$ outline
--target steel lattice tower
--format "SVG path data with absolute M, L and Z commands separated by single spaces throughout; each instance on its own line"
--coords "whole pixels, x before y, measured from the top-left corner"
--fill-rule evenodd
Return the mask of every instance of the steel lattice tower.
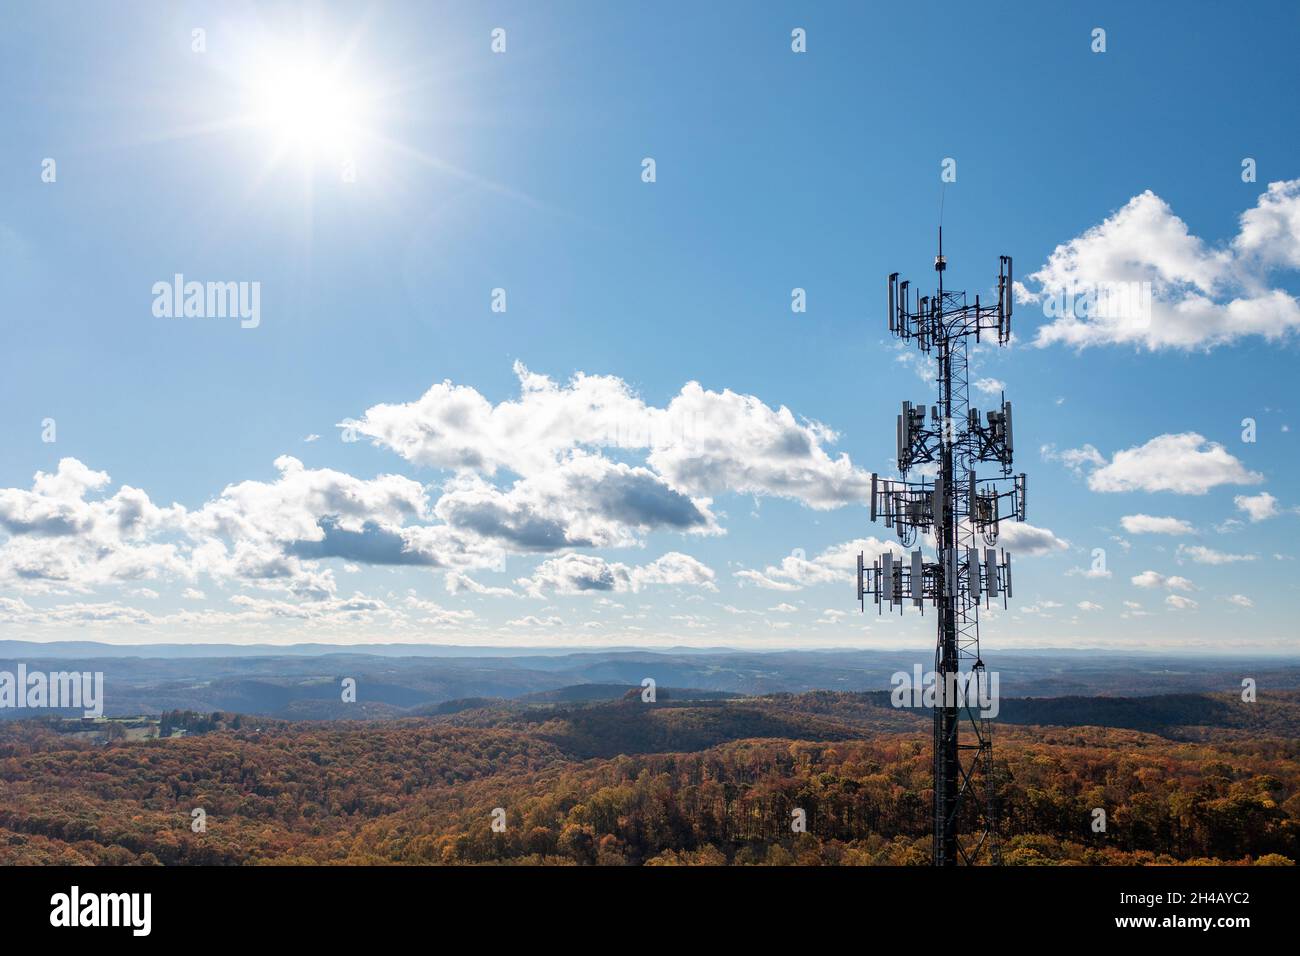
M 935 296 L 921 296 L 914 308 L 908 282 L 888 276 L 889 331 L 936 358 L 937 404 L 930 407 L 904 402 L 897 423 L 897 480 L 872 475 L 871 519 L 895 530 L 905 550 L 917 546 L 906 559 L 890 550 L 866 567 L 862 554 L 858 561 L 858 596 L 862 608 L 870 594 L 879 609 L 933 606 L 937 611 L 933 720 L 934 767 L 933 862 L 939 866 L 999 861 L 990 721 L 981 715 L 978 692 L 989 684 L 979 647 L 979 603 L 1011 596 L 1010 555 L 995 548 L 1001 520 L 1025 520 L 1025 476 L 1011 474 L 1013 453 L 1011 403 L 1005 400 L 982 421 L 969 395 L 969 339 L 987 337 L 1003 346 L 1010 341 L 1013 291 L 1011 258 L 1000 256 L 996 305 L 969 304 L 964 292 L 945 291 L 941 228 L 935 268 L 939 285 Z M 1001 475 L 981 479 L 975 472 L 980 463 L 997 463 Z M 932 536 L 933 560 L 927 560 L 918 543 L 919 536 Z M 921 465 L 933 476 L 908 480 L 910 470 Z

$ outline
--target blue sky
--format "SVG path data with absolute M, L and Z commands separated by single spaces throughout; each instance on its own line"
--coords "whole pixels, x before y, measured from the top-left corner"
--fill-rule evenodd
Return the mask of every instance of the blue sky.
M 944 158 L 956 159 L 956 181 L 943 186 L 947 285 L 989 295 L 1003 253 L 1025 281 L 1011 349 L 979 352 L 975 377 L 1003 382 L 1016 407 L 1018 470 L 1029 472 L 1029 532 L 1010 542 L 1018 585 L 1011 610 L 988 618 L 986 646 L 1293 651 L 1298 514 L 1293 384 L 1300 222 L 1294 6 L 1017 5 L 707 4 L 276 5 L 179 3 L 31 7 L 10 12 L 0 44 L 0 279 L 7 293 L 0 426 L 0 637 L 131 641 L 429 641 L 443 643 L 899 647 L 926 641 L 933 619 L 859 616 L 851 585 L 854 542 L 875 536 L 860 496 L 862 474 L 893 471 L 893 420 L 900 400 L 925 401 L 932 390 L 885 336 L 885 275 L 896 270 L 929 287 Z M 1156 307 L 1138 323 L 1058 322 L 1048 304 L 1074 283 L 1150 281 Z M 156 316 L 154 284 L 188 281 L 259 283 L 259 320 Z M 806 289 L 807 312 L 791 312 L 791 289 Z M 806 30 L 807 53 L 791 51 L 792 29 Z

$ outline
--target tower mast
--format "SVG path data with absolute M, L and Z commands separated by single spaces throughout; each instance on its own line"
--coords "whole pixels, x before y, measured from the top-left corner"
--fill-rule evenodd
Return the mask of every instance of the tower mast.
M 938 611 L 935 652 L 933 862 L 940 866 L 998 861 L 990 721 L 982 714 L 990 684 L 979 650 L 978 606 L 1001 596 L 1004 605 L 1011 592 L 1010 556 L 994 549 L 1001 520 L 1025 520 L 1025 475 L 1012 475 L 1011 403 L 1005 401 L 983 421 L 969 402 L 969 338 L 987 334 L 1003 346 L 1010 340 L 1013 283 L 1011 258 L 1001 256 L 996 306 L 968 303 L 964 292 L 945 291 L 941 226 L 936 257 L 937 292 L 913 303 L 908 282 L 891 273 L 888 283 L 889 331 L 936 358 L 937 403 L 929 408 L 904 401 L 897 423 L 897 461 L 900 478 L 872 477 L 871 518 L 896 531 L 905 550 L 915 548 L 906 560 L 891 550 L 867 565 L 859 555 L 858 596 L 863 609 L 868 594 L 880 610 L 931 605 Z M 978 463 L 1000 465 L 1000 475 L 981 480 L 975 471 Z M 935 477 L 908 480 L 909 471 L 916 466 L 933 466 Z M 933 560 L 927 561 L 917 539 L 933 535 Z

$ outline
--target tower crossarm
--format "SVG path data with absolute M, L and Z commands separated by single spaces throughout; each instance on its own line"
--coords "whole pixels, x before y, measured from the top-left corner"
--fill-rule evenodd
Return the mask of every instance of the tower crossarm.
M 982 304 L 978 293 L 973 304 L 968 302 L 964 292 L 945 292 L 942 287 L 932 296 L 921 296 L 914 300 L 910 280 L 900 280 L 900 273 L 891 273 L 888 279 L 888 303 L 889 331 L 901 339 L 914 342 L 923 353 L 929 353 L 940 341 L 973 335 L 978 343 L 985 336 L 993 336 L 999 345 L 1006 345 L 1011 339 L 1011 322 L 1014 304 L 1014 285 L 1011 256 L 1001 256 L 994 305 Z M 936 270 L 942 274 L 947 265 L 941 254 L 936 261 Z

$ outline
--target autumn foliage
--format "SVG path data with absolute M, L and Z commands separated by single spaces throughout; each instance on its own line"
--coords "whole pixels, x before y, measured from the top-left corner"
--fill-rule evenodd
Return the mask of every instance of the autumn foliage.
M 144 741 L 81 742 L 36 721 L 0 724 L 0 863 L 177 864 L 338 863 L 483 864 L 925 864 L 929 861 L 931 774 L 926 717 L 882 708 L 862 695 L 821 693 L 721 702 L 612 703 L 485 708 L 446 716 L 381 722 L 284 722 L 226 715 L 170 718 L 173 726 L 189 725 L 190 736 Z M 1294 734 L 1201 726 L 1168 736 L 1116 728 L 999 726 L 996 747 L 1003 858 L 1011 864 L 1096 864 L 1193 862 L 1286 863 L 1300 858 L 1300 742 Z M 792 832 L 794 809 L 804 810 L 807 833 Z M 1093 832 L 1094 809 L 1106 810 L 1106 832 Z M 194 808 L 206 812 L 206 831 L 190 828 Z M 504 830 L 491 826 L 496 808 L 503 810 Z

